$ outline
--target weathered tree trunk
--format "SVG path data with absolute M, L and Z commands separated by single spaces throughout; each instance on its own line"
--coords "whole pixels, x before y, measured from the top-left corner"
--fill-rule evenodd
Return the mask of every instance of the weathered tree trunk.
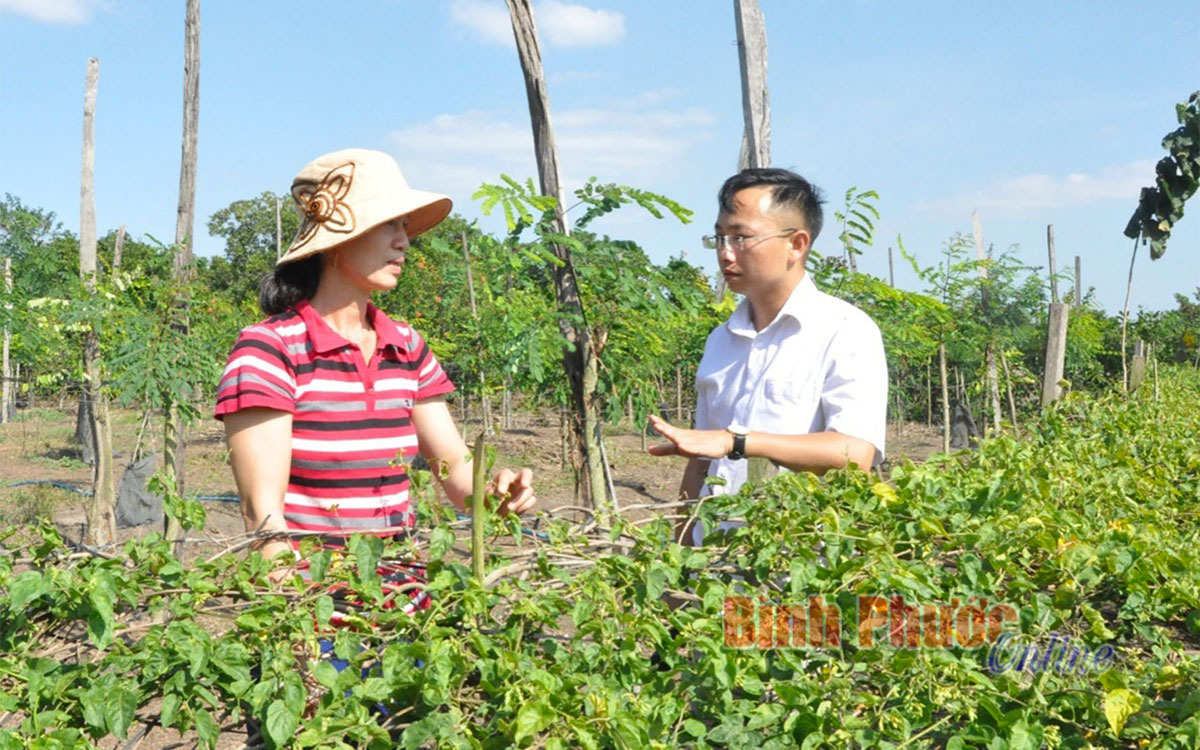
M 282 242 L 281 205 L 282 201 L 279 197 L 275 197 L 275 237 L 276 243 L 277 259 L 282 258 Z
M 1127 360 L 1127 328 L 1133 276 L 1139 238 L 1134 238 L 1134 242 L 1128 277 L 1126 295 L 1122 315 L 1121 338 L 1121 355 L 1123 379 L 1122 386 L 1125 391 L 1129 391 L 1129 378 Z
M 564 368 L 570 383 L 574 409 L 572 429 L 580 457 L 577 468 L 581 475 L 577 490 L 583 490 L 583 501 L 596 506 L 608 495 L 599 447 L 599 412 L 595 388 L 598 379 L 596 356 L 586 321 L 569 247 L 554 245 L 552 250 L 559 262 L 554 265 L 555 292 L 559 308 L 585 321 L 579 326 L 564 317 L 560 319 L 560 328 L 568 344 L 563 350 Z M 509 11 L 526 88 L 541 192 L 558 200 L 556 232 L 567 234 L 562 192 L 548 98 L 531 0 L 506 0 Z
M 895 288 L 894 271 L 893 248 L 889 245 L 888 250 L 889 285 Z
M 997 369 L 995 355 L 995 345 L 993 341 L 989 340 L 986 348 L 985 355 L 987 386 L 987 393 L 991 403 L 992 428 L 994 432 L 999 432 L 1000 426 L 1000 404 Z M 986 319 L 989 309 L 989 299 L 987 283 L 989 276 L 987 267 L 983 262 L 988 259 L 984 252 L 981 226 L 978 211 L 972 213 L 974 236 L 977 258 L 980 262 L 979 269 L 980 278 L 984 282 L 981 286 L 981 306 Z
M 1020 438 L 1020 431 L 1017 419 L 1014 396 L 1012 375 L 1005 355 L 1003 349 L 1000 352 L 1000 359 L 1002 368 L 1005 373 L 1007 396 L 1011 423 L 1016 437 Z
M 464 230 L 460 236 L 466 272 L 469 303 L 473 321 L 478 325 L 479 318 L 474 287 L 467 234 Z M 479 367 L 479 377 L 482 424 L 484 434 L 488 434 L 492 431 L 490 405 L 486 390 L 486 378 L 484 369 Z
M 15 392 L 10 359 L 11 335 L 10 328 L 6 322 L 3 333 L 2 348 L 2 367 L 0 389 L 0 425 L 8 422 Z M 11 295 L 13 289 L 11 267 L 11 258 L 7 257 L 4 260 L 4 278 L 6 295 Z M 6 311 L 12 309 L 11 303 L 5 302 Z
M 1077 308 L 1084 303 L 1084 270 L 1082 270 L 1082 261 L 1079 256 L 1075 256 L 1075 297 L 1074 304 Z
M 1129 387 L 1129 392 L 1136 392 L 1144 382 L 1146 361 L 1145 344 L 1140 338 L 1135 344 L 1134 353 L 1131 364 Z
M 764 17 L 756 0 L 734 0 L 734 6 L 740 69 L 744 120 L 744 129 L 741 153 L 739 157 L 739 169 L 770 167 L 770 111 L 766 72 L 767 66 L 767 43 Z
M 931 364 L 931 360 L 927 360 L 926 376 L 927 392 L 927 425 L 931 427 L 933 426 L 932 418 L 932 397 L 933 391 L 932 387 Z
M 1055 250 L 1054 229 L 1053 224 L 1047 224 L 1047 231 L 1048 257 L 1048 274 L 1050 283 L 1051 295 L 1051 300 L 1054 304 L 1059 302 L 1058 288 L 1056 274 L 1056 263 Z
M 126 236 L 126 226 L 122 225 L 118 230 L 114 243 L 112 266 L 114 272 L 120 268 L 122 261 L 123 247 Z
M 683 424 L 683 412 L 682 379 L 681 368 L 677 366 L 675 369 L 674 378 L 675 400 L 675 416 L 673 421 L 683 426 L 688 426 Z
M 187 0 L 185 27 L 185 51 L 183 105 L 183 128 L 179 193 L 175 239 L 176 251 L 173 264 L 173 277 L 180 288 L 190 280 L 193 261 L 192 250 L 198 141 L 200 38 L 200 0 Z M 178 493 L 183 496 L 186 489 L 186 439 L 185 430 L 178 404 L 173 401 L 168 403 L 164 437 L 164 468 L 175 477 Z M 178 335 L 188 336 L 188 309 L 184 301 L 175 308 L 172 325 Z M 175 520 L 168 517 L 166 535 L 169 540 L 181 539 L 183 530 Z M 176 540 L 175 550 L 178 555 L 183 545 Z
M 1061 388 L 1059 384 L 1064 375 L 1065 353 L 1069 316 L 1069 306 L 1063 303 L 1050 303 L 1047 325 L 1047 344 L 1045 360 L 1045 371 L 1043 377 L 1042 406 L 1046 407 L 1061 397 Z
M 946 360 L 946 352 L 944 343 L 939 345 L 939 366 L 941 390 L 943 435 L 943 453 L 950 453 L 950 420 L 949 391 Z
M 95 458 L 93 465 L 93 495 L 88 508 L 85 540 L 91 545 L 105 545 L 115 540 L 115 488 L 107 397 L 103 387 L 103 368 L 100 360 L 99 339 L 94 325 L 89 325 L 84 337 L 83 360 L 85 374 L 84 397 L 87 401 Z M 99 61 L 91 57 L 87 63 L 83 132 L 81 183 L 81 215 L 79 240 L 80 274 L 89 295 L 95 297 L 97 293 L 97 240 L 93 182 L 94 164 L 94 120 L 98 81 Z

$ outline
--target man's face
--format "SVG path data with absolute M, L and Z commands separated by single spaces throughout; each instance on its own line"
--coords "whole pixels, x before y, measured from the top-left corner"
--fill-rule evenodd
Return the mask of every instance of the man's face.
M 715 226 L 716 234 L 736 238 L 756 238 L 745 241 L 741 249 L 736 248 L 736 242 L 725 244 L 716 251 L 720 271 L 725 278 L 728 288 L 735 292 L 751 296 L 785 286 L 802 274 L 809 243 L 809 238 L 803 218 L 798 212 L 784 207 L 774 207 L 770 186 L 746 188 L 734 195 L 732 212 L 721 211 Z

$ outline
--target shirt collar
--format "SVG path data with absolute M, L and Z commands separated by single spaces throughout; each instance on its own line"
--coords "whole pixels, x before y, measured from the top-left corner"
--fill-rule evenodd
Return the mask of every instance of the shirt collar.
M 306 299 L 295 304 L 295 309 L 304 322 L 315 352 L 327 353 L 352 345 L 349 341 L 330 327 Z M 380 310 L 368 301 L 367 318 L 377 337 L 377 348 L 382 348 L 389 345 L 401 350 L 407 349 L 407 343 L 400 334 L 398 327 Z
M 803 326 L 805 318 L 811 315 L 811 309 L 819 291 L 807 270 L 804 275 L 793 290 L 775 318 L 763 331 L 778 324 L 785 316 L 796 321 L 799 326 Z M 726 324 L 732 334 L 753 337 L 763 332 L 755 330 L 752 320 L 749 300 L 744 298 L 731 315 Z

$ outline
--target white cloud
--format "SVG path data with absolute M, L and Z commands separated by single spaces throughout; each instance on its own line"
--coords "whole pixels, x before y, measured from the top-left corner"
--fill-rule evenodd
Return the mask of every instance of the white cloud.
M 90 20 L 94 8 L 101 4 L 96 0 L 0 0 L 0 11 L 6 11 L 25 16 L 39 22 L 66 24 L 80 24 Z
M 920 201 L 913 207 L 919 211 L 960 216 L 973 210 L 984 211 L 995 216 L 1010 217 L 1036 214 L 1045 209 L 1079 207 L 1110 200 L 1136 201 L 1141 187 L 1153 183 L 1155 161 L 1146 159 L 1105 168 L 1095 174 L 1075 173 L 1060 177 L 1043 174 L 1031 174 L 1001 179 L 974 192 L 949 198 Z
M 509 14 L 504 3 L 489 2 L 488 0 L 454 0 L 450 6 L 451 19 L 453 24 L 464 28 L 485 42 L 507 46 L 514 46 L 513 33 Z
M 543 43 L 560 47 L 581 47 L 615 45 L 625 36 L 625 18 L 622 13 L 554 0 L 544 0 L 535 6 L 535 21 Z M 510 47 L 514 46 L 510 17 L 505 4 L 494 0 L 454 0 L 450 6 L 451 23 L 466 30 L 483 42 Z
M 581 47 L 614 45 L 623 38 L 625 30 L 624 15 L 618 12 L 603 10 L 594 10 L 582 5 L 569 4 L 560 0 L 544 0 L 535 10 L 539 30 L 550 43 L 562 47 Z
M 563 182 L 568 192 L 594 175 L 602 182 L 615 181 L 654 190 L 683 171 L 696 160 L 694 147 L 711 138 L 715 117 L 701 108 L 643 110 L 622 108 L 561 110 L 552 114 Z M 389 137 L 397 160 L 414 187 L 450 193 L 463 213 L 473 213 L 467 202 L 482 182 L 497 182 L 502 172 L 520 180 L 537 175 L 531 133 L 526 116 L 503 116 L 496 113 L 474 111 L 461 114 L 445 114 L 392 132 Z

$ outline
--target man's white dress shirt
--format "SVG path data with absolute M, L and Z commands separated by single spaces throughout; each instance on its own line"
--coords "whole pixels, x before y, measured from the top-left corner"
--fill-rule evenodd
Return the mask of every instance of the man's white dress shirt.
M 866 440 L 875 446 L 877 463 L 884 456 L 888 380 L 886 359 L 879 329 L 867 314 L 850 304 L 818 290 L 807 272 L 773 321 L 757 333 L 751 321 L 749 301 L 743 299 L 728 320 L 710 333 L 697 374 L 696 429 L 728 429 L 784 434 L 804 434 L 833 431 Z M 747 479 L 747 461 L 723 458 L 711 460 L 708 475 L 725 479 L 724 487 L 711 485 L 702 494 L 735 493 Z

